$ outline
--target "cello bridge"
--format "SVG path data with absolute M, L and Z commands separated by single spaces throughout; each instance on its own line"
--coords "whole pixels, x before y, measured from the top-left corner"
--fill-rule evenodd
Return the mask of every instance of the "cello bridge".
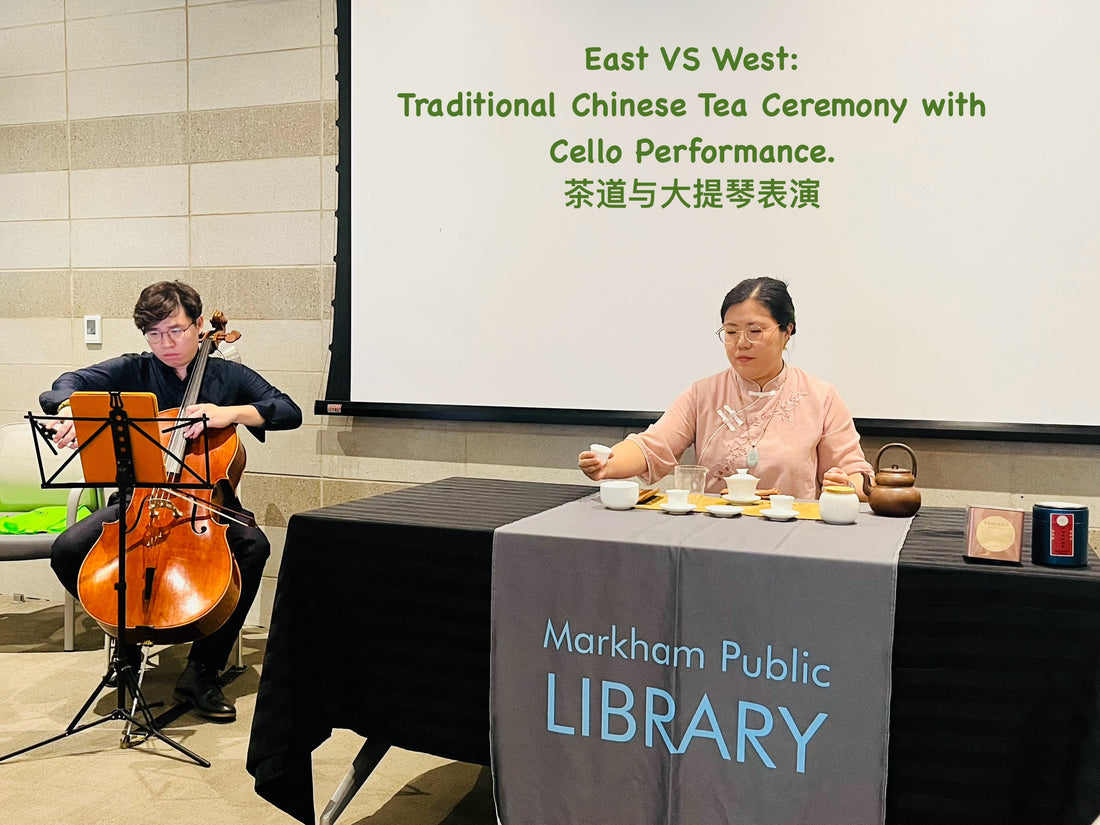
M 169 510 L 173 516 L 178 518 L 182 516 L 182 513 L 168 497 L 151 496 L 148 500 L 148 507 L 151 515 L 156 515 L 160 510 Z

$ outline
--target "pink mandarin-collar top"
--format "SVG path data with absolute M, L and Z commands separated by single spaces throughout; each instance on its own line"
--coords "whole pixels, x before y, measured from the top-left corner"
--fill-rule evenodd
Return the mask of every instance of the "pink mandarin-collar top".
M 780 374 L 762 387 L 741 377 L 732 367 L 694 383 L 677 398 L 661 418 L 643 432 L 626 436 L 641 448 L 647 460 L 647 472 L 641 477 L 651 485 L 670 473 L 687 449 L 694 445 L 697 463 L 708 468 L 707 491 L 716 493 L 725 487 L 724 478 L 747 466 L 747 455 L 754 444 L 758 454 L 758 465 L 749 471 L 760 479 L 758 488 L 773 489 L 803 499 L 816 499 L 820 492 L 821 476 L 834 465 L 848 474 L 873 472 L 860 447 L 859 437 L 848 409 L 834 387 L 796 367 L 786 365 Z M 734 429 L 727 427 L 717 410 L 727 406 L 736 413 L 736 418 L 726 415 Z

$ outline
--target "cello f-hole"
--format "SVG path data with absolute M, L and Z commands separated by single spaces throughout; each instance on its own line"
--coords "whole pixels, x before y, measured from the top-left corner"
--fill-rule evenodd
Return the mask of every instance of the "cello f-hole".
M 121 511 L 120 517 L 124 531 L 128 533 L 134 530 L 137 525 L 141 520 L 144 511 L 150 495 L 144 495 L 141 499 L 134 511 L 134 519 L 132 524 L 126 525 L 126 516 L 128 512 L 133 506 L 133 501 L 129 504 L 126 511 Z
M 200 528 L 197 523 L 199 518 L 198 513 L 198 507 L 192 506 L 190 518 L 192 532 L 197 535 L 202 535 L 208 531 L 208 526 L 204 525 Z M 208 515 L 202 518 L 207 519 Z

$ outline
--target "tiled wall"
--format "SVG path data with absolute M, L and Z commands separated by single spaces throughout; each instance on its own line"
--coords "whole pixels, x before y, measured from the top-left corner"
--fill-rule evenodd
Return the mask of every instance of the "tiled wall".
M 200 289 L 208 309 L 222 309 L 243 336 L 238 345 L 244 360 L 297 399 L 306 414 L 305 426 L 293 433 L 273 433 L 262 447 L 251 442 L 243 495 L 271 536 L 276 552 L 268 572 L 274 576 L 287 520 L 294 512 L 454 474 L 580 483 L 575 454 L 591 441 L 614 442 L 625 433 L 615 429 L 446 422 L 320 419 L 311 410 L 324 387 L 333 274 L 336 143 L 334 0 L 0 0 L 0 422 L 19 420 L 60 371 L 144 346 L 129 317 L 137 291 L 154 280 L 181 278 Z M 1089 502 L 1100 523 L 1100 447 L 915 440 L 920 463 L 918 481 L 927 503 L 1028 505 L 1038 497 Z M 80 331 L 84 314 L 104 316 L 104 344 L 85 345 Z M 273 587 L 267 580 L 259 613 L 265 614 Z M 866 442 L 871 459 L 884 440 Z
M 321 502 L 321 423 L 312 413 L 312 400 L 320 395 L 327 351 L 335 244 L 336 154 L 335 10 L 332 0 L 2 0 L 0 9 L 0 422 L 15 421 L 37 406 L 37 395 L 63 370 L 146 347 L 129 317 L 138 290 L 156 280 L 181 278 L 200 289 L 207 311 L 221 309 L 243 336 L 237 346 L 244 360 L 298 400 L 307 416 L 300 431 L 271 434 L 263 447 L 244 436 L 250 457 L 242 497 L 259 515 L 278 550 L 289 513 Z M 84 344 L 81 319 L 86 313 L 103 316 L 103 344 Z

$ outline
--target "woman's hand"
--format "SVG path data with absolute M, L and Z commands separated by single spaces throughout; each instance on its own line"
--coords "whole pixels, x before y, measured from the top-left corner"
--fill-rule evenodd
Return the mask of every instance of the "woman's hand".
M 849 476 L 838 467 L 833 466 L 824 473 L 822 481 L 822 486 L 834 485 L 841 486 L 855 486 Z
M 850 475 L 846 474 L 838 467 L 833 467 L 825 472 L 822 481 L 822 486 L 834 485 L 851 487 L 855 489 L 858 497 L 861 501 L 867 501 L 867 496 L 862 486 L 865 479 L 862 473 L 857 473 Z
M 584 451 L 579 454 L 578 461 L 578 466 L 587 477 L 596 481 L 603 480 L 605 477 L 606 462 L 601 461 L 593 451 Z M 608 460 L 615 454 L 612 451 Z
M 593 451 L 589 450 L 579 453 L 578 466 L 589 479 L 596 481 L 629 478 L 641 475 L 646 472 L 647 466 L 646 458 L 641 449 L 632 440 L 626 439 L 610 447 L 612 451 L 606 461 L 602 462 Z

